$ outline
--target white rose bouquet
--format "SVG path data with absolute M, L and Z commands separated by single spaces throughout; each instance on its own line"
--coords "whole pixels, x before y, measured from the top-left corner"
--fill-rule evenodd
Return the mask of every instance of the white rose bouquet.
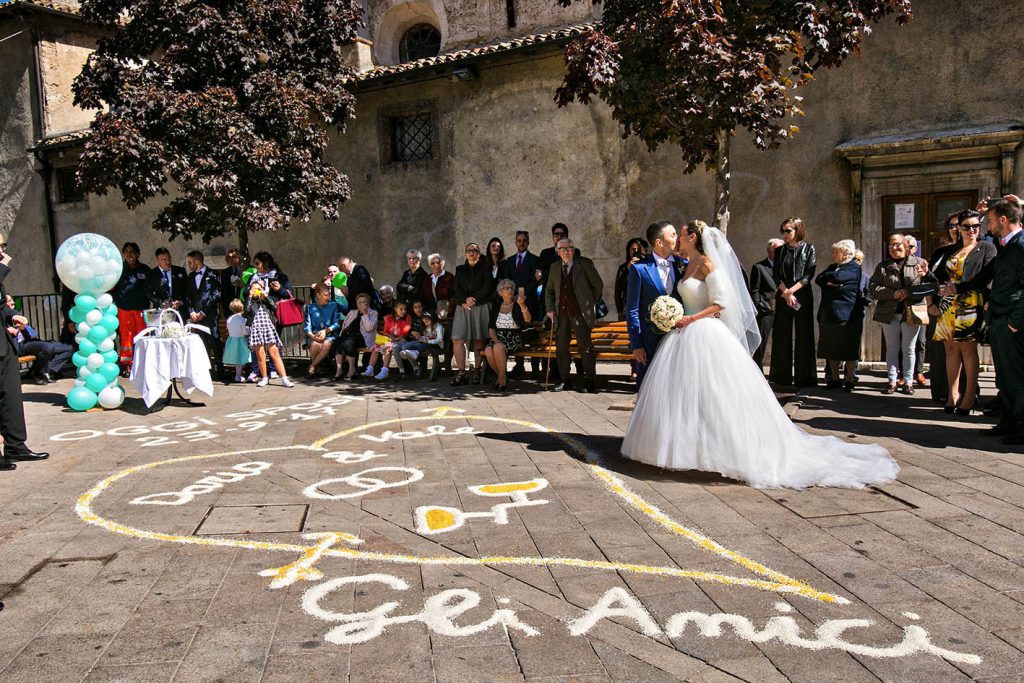
M 684 317 L 685 313 L 683 306 L 675 299 L 666 295 L 662 295 L 655 300 L 650 307 L 649 312 L 649 317 L 653 325 L 662 333 L 666 333 L 674 329 L 679 320 Z
M 181 323 L 175 322 L 164 324 L 160 331 L 160 336 L 164 338 L 181 338 L 185 336 L 187 332 Z

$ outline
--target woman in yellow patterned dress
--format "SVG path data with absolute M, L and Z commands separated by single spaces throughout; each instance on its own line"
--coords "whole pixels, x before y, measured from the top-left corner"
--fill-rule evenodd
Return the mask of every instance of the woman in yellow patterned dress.
M 945 412 L 960 415 L 970 415 L 979 394 L 978 382 L 979 366 L 978 345 L 983 319 L 985 293 L 994 273 L 996 250 L 993 244 L 979 240 L 981 219 L 979 212 L 969 209 L 960 213 L 959 221 L 960 248 L 947 257 L 940 272 L 935 273 L 936 277 L 945 282 L 938 290 L 940 301 L 929 306 L 929 314 L 938 317 L 934 339 L 943 343 L 945 351 L 946 373 L 949 389 Z M 960 381 L 961 366 L 966 370 L 966 385 L 961 392 Z

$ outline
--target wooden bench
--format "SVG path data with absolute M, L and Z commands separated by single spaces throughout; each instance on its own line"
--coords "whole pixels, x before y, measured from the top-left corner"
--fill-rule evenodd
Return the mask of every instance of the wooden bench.
M 612 322 L 600 322 L 592 331 L 591 337 L 599 361 L 628 361 L 632 359 L 627 328 L 625 320 Z M 536 338 L 511 355 L 519 357 L 542 358 L 556 358 L 556 344 L 550 331 L 543 330 L 539 324 L 535 324 Z M 572 338 L 569 354 L 574 358 L 580 358 L 576 339 Z
M 19 367 L 28 365 L 30 369 L 32 364 L 36 361 L 36 356 L 32 355 L 26 356 L 19 356 L 18 360 L 19 364 Z

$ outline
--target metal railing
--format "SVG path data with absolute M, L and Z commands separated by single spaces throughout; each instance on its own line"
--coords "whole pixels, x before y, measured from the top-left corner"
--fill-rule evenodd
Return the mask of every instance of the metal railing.
M 61 326 L 60 295 L 55 294 L 14 295 L 15 309 L 28 320 L 40 339 L 47 340 L 60 340 Z

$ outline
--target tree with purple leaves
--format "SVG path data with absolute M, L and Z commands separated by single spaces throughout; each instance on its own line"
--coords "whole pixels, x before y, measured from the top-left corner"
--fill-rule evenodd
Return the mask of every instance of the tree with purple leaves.
M 202 238 L 205 242 L 236 231 L 242 253 L 247 254 L 249 232 L 284 229 L 294 220 L 305 222 L 317 211 L 332 221 L 351 193 L 347 177 L 324 159 L 331 128 L 344 133 L 346 121 L 354 115 L 355 98 L 349 89 L 353 73 L 346 65 L 343 47 L 354 40 L 361 22 L 361 5 L 355 0 L 221 0 L 217 2 L 149 0 L 82 0 L 82 18 L 110 29 L 73 84 L 76 105 L 99 110 L 80 161 L 78 177 L 85 190 L 103 195 L 113 186 L 132 209 L 159 195 L 171 195 L 152 227 L 173 237 Z
M 623 136 L 636 135 L 653 151 L 663 142 L 679 146 L 687 174 L 702 165 L 716 175 L 715 223 L 725 232 L 728 226 L 730 183 L 730 140 L 738 128 L 748 129 L 758 149 L 771 150 L 799 131 L 791 121 L 804 113 L 796 89 L 810 82 L 818 69 L 839 67 L 849 56 L 857 53 L 872 24 L 892 14 L 901 25 L 911 18 L 911 0 L 605 0 L 601 20 L 588 32 L 570 42 L 566 54 L 567 71 L 555 99 L 560 107 L 576 101 L 586 104 L 595 96 L 610 106 L 614 118 L 623 126 Z M 564 6 L 575 0 L 558 0 Z

